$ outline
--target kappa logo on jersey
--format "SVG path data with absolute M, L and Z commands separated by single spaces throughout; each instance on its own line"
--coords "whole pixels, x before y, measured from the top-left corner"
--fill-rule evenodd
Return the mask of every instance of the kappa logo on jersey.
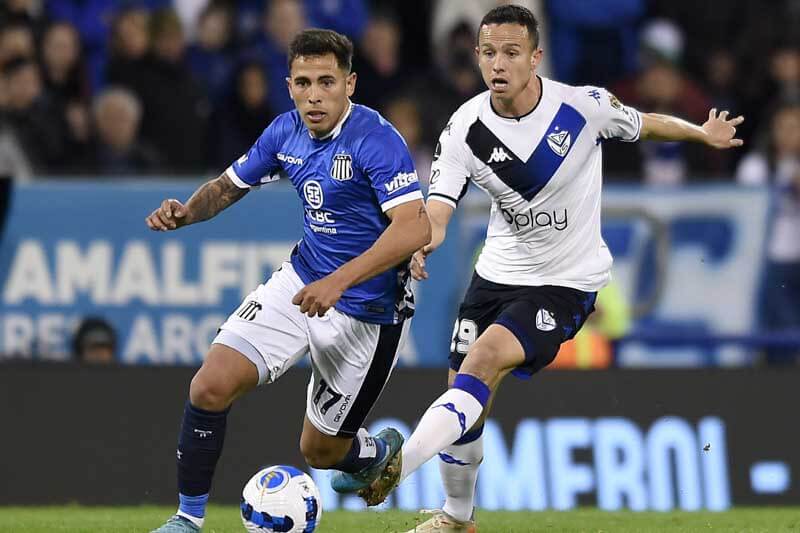
M 547 135 L 547 142 L 552 151 L 563 158 L 567 153 L 571 145 L 571 136 L 568 130 L 558 131 L 558 127 L 556 127 L 556 131 Z
M 513 158 L 505 151 L 503 147 L 493 147 L 490 157 L 486 163 L 499 163 L 512 160 Z
M 551 331 L 555 329 L 557 325 L 555 318 L 555 315 L 551 312 L 543 308 L 540 308 L 536 316 L 536 327 L 541 331 L 547 332 Z
M 398 190 L 406 187 L 414 183 L 418 182 L 418 177 L 415 170 L 414 172 L 404 173 L 400 173 L 395 176 L 391 182 L 385 184 L 386 189 L 389 194 L 392 194 Z
M 278 153 L 276 158 L 280 161 L 285 162 L 289 164 L 301 166 L 303 165 L 304 161 L 302 158 L 282 153 Z
M 306 200 L 313 209 L 318 209 L 322 207 L 324 201 L 324 197 L 321 185 L 317 181 L 309 180 L 303 185 L 303 193 Z
M 333 164 L 331 170 L 331 176 L 334 180 L 341 181 L 347 181 L 353 179 L 352 157 L 348 154 L 336 154 L 333 159 Z
M 250 321 L 254 320 L 257 313 L 262 309 L 262 305 L 255 301 L 248 301 L 241 309 L 237 314 L 240 318 Z

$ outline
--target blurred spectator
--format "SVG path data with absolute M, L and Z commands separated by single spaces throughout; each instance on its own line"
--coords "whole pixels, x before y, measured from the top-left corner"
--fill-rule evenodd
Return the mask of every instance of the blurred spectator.
M 199 19 L 196 43 L 190 46 L 187 51 L 187 62 L 195 78 L 204 84 L 206 90 L 215 105 L 221 103 L 229 90 L 234 63 L 229 44 L 231 40 L 232 16 L 231 9 L 224 4 L 211 2 L 201 14 Z
M 79 363 L 94 364 L 111 364 L 115 362 L 117 342 L 116 334 L 112 326 L 102 318 L 91 317 L 83 320 L 76 331 L 72 340 L 73 356 Z
M 367 25 L 368 19 L 368 11 L 364 0 L 304 0 L 305 9 L 312 26 L 330 29 L 346 35 L 354 41 L 360 40 Z
M 554 77 L 560 81 L 572 84 L 586 83 L 603 86 L 634 72 L 636 65 L 636 53 L 638 49 L 637 31 L 639 19 L 645 14 L 646 0 L 595 0 L 588 2 L 581 0 L 547 0 L 550 36 L 550 52 Z
M 269 100 L 270 106 L 277 114 L 293 109 L 293 104 L 286 88 L 286 80 L 288 76 L 287 57 L 288 46 L 295 35 L 300 31 L 308 26 L 304 8 L 300 0 L 271 0 L 263 13 L 262 20 L 262 33 L 251 48 L 248 55 L 249 59 L 258 59 L 262 61 L 267 74 L 268 86 L 273 89 L 269 92 Z
M 142 117 L 142 137 L 162 155 L 163 171 L 182 173 L 188 173 L 204 169 L 206 164 L 204 150 L 210 107 L 207 97 L 184 63 L 185 42 L 180 20 L 172 9 L 159 10 L 150 15 L 138 8 L 122 13 L 115 24 L 115 33 L 113 37 L 115 56 L 109 70 L 109 83 L 128 87 L 137 95 L 143 105 L 144 113 Z
M 72 101 L 87 101 L 89 97 L 88 81 L 81 60 L 81 47 L 80 38 L 74 27 L 66 22 L 57 22 L 52 24 L 46 29 L 42 38 L 41 49 L 41 59 L 46 86 L 49 92 L 64 103 Z
M 107 81 L 112 84 L 125 85 L 138 92 L 143 91 L 147 81 L 145 75 L 145 58 L 150 48 L 150 40 L 148 32 L 148 26 L 149 16 L 148 12 L 140 8 L 127 8 L 117 13 L 112 23 L 111 43 L 110 56 L 106 74 Z
M 710 99 L 710 105 L 719 110 L 729 110 L 733 115 L 744 114 L 745 110 L 743 105 L 736 59 L 730 49 L 720 48 L 710 52 L 707 58 L 706 71 L 706 86 Z M 711 170 L 714 174 L 728 176 L 732 175 L 735 169 L 735 163 L 741 156 L 741 150 L 728 150 L 713 153 L 713 160 L 718 162 L 718 167 Z M 755 117 L 745 115 L 746 122 L 751 122 Z M 739 132 L 737 127 L 737 137 L 742 137 Z
M 41 15 L 41 2 L 34 0 L 6 0 L 0 7 L 0 26 L 10 23 L 21 23 L 36 31 L 38 27 Z
M 701 87 L 682 70 L 680 63 L 683 51 L 683 34 L 669 21 L 659 20 L 650 23 L 643 29 L 640 53 L 642 68 L 637 76 L 623 81 L 611 89 L 621 101 L 642 111 L 674 115 L 698 124 L 706 122 L 711 105 L 710 100 Z M 675 185 L 686 181 L 691 170 L 706 175 L 720 166 L 715 154 L 711 154 L 700 145 L 681 143 L 649 142 L 625 146 L 625 143 L 610 143 L 608 153 L 608 167 L 614 171 L 641 175 L 645 183 Z
M 109 37 L 112 32 L 112 24 L 116 19 L 119 11 L 131 10 L 135 7 L 145 10 L 171 5 L 171 0 L 47 0 L 47 11 L 51 19 L 68 21 L 78 29 L 82 39 L 87 59 L 91 88 L 95 91 L 102 86 L 103 71 L 106 60 Z
M 28 58 L 33 58 L 35 55 L 35 45 L 33 32 L 27 25 L 19 23 L 12 23 L 0 28 L 0 68 L 10 60 L 21 57 Z
M 93 165 L 95 173 L 111 175 L 138 175 L 156 172 L 158 159 L 154 150 L 137 140 L 142 114 L 142 106 L 134 94 L 126 89 L 118 88 L 110 88 L 98 95 L 93 106 L 93 116 L 97 135 Z
M 479 72 L 474 51 L 475 34 L 465 22 L 454 28 L 446 44 L 445 64 L 443 68 L 437 68 L 433 75 L 421 79 L 422 87 L 417 90 L 426 97 L 420 102 L 423 114 L 426 118 L 426 128 L 424 134 L 424 142 L 432 147 L 437 143 L 439 135 L 454 111 L 467 100 L 486 89 Z
M 468 44 L 470 52 L 477 42 L 480 21 L 487 12 L 498 5 L 511 3 L 521 5 L 531 10 L 540 22 L 540 46 L 544 51 L 546 56 L 550 54 L 548 33 L 549 23 L 545 19 L 547 14 L 544 8 L 544 0 L 436 0 L 431 17 L 431 40 L 433 45 L 434 61 L 441 68 L 446 68 L 448 61 L 449 47 L 452 43 L 451 38 L 455 29 L 460 26 L 466 26 L 470 39 Z M 549 62 L 546 58 L 540 65 L 538 72 L 544 76 L 549 76 Z
M 21 57 L 6 62 L 2 71 L 6 88 L 5 104 L 7 108 L 6 116 L 28 158 L 33 164 L 36 172 L 49 172 L 63 167 L 66 148 L 66 127 L 56 109 L 44 92 L 39 66 L 31 59 Z
M 372 17 L 365 31 L 354 62 L 354 69 L 358 75 L 356 99 L 359 103 L 378 109 L 402 88 L 403 84 L 409 77 L 408 72 L 401 69 L 400 59 L 401 29 L 398 25 L 396 20 L 386 13 L 382 13 Z
M 74 27 L 66 22 L 57 22 L 50 25 L 44 32 L 41 48 L 41 61 L 46 89 L 60 115 L 67 126 L 67 154 L 65 164 L 72 168 L 64 169 L 78 173 L 81 168 L 76 168 L 85 158 L 89 143 L 90 133 L 88 110 L 89 92 L 88 78 L 81 57 L 81 47 L 79 37 Z
M 167 170 L 184 173 L 206 169 L 206 156 L 200 151 L 207 141 L 207 130 L 211 109 L 207 96 L 184 63 L 185 41 L 180 21 L 172 9 L 162 9 L 154 13 L 150 22 L 150 33 L 152 41 L 152 56 L 150 66 L 151 81 L 142 95 L 145 112 L 142 128 L 143 137 L 156 147 L 163 156 Z M 162 89 L 169 86 L 168 92 Z
M 779 108 L 772 119 L 769 138 L 765 146 L 747 154 L 742 160 L 737 171 L 737 181 L 747 185 L 768 185 L 774 190 L 775 198 L 774 208 L 766 245 L 767 262 L 759 315 L 764 329 L 770 331 L 800 330 L 800 103 L 792 103 Z M 768 355 L 770 362 L 780 362 L 785 350 L 769 350 Z
M 211 150 L 214 154 L 213 167 L 220 169 L 225 168 L 248 150 L 275 116 L 269 106 L 268 95 L 271 89 L 268 85 L 261 63 L 247 63 L 241 67 L 235 77 L 235 92 L 216 113 L 213 122 Z
M 433 152 L 432 147 L 423 143 L 423 131 L 424 127 L 420 110 L 416 101 L 408 97 L 400 97 L 388 103 L 384 111 L 386 118 L 398 131 L 406 142 L 413 159 L 421 183 L 427 185 L 431 167 Z

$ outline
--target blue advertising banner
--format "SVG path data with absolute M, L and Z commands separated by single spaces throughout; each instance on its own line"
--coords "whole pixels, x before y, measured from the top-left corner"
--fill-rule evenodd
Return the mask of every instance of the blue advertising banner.
M 35 355 L 63 361 L 69 357 L 70 336 L 82 317 L 99 316 L 109 321 L 119 334 L 118 358 L 125 364 L 199 364 L 219 326 L 234 308 L 288 258 L 302 231 L 302 211 L 294 190 L 279 184 L 262 187 L 210 221 L 168 233 L 151 231 L 144 218 L 166 198 L 187 199 L 198 183 L 118 182 L 49 182 L 17 187 L 13 192 L 10 211 L 0 248 L 0 354 L 14 357 Z M 436 282 L 423 284 L 417 290 L 418 309 L 410 339 L 401 355 L 401 364 L 443 365 L 450 334 L 450 314 L 455 305 L 453 288 L 460 277 L 455 241 L 447 244 L 431 265 Z
M 187 199 L 199 183 L 138 181 L 134 182 L 45 182 L 15 187 L 0 249 L 0 355 L 68 359 L 71 333 L 82 318 L 95 315 L 107 319 L 118 332 L 118 359 L 125 364 L 199 364 L 219 325 L 243 298 L 285 261 L 301 233 L 302 211 L 294 190 L 282 184 L 264 186 L 212 220 L 169 233 L 149 231 L 143 219 L 166 198 Z M 753 333 L 757 324 L 757 302 L 770 200 L 767 191 L 729 187 L 663 189 L 610 188 L 605 192 L 603 234 L 615 258 L 614 280 L 636 318 L 626 340 L 618 345 L 618 360 L 625 365 L 736 365 L 748 362 L 748 352 L 737 346 L 674 346 L 677 337 L 708 339 Z M 487 213 L 480 201 L 471 204 L 468 197 L 451 223 L 446 242 L 429 260 L 430 279 L 417 285 L 417 312 L 409 339 L 401 354 L 401 365 L 445 366 L 453 320 L 486 230 Z

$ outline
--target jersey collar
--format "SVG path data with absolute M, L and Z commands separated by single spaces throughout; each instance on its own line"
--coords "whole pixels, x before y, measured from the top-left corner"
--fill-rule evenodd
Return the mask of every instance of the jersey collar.
M 528 111 L 522 115 L 511 117 L 500 115 L 495 109 L 492 102 L 490 92 L 489 98 L 489 102 L 490 108 L 494 115 L 498 118 L 509 121 L 519 122 L 523 119 L 531 115 L 539 106 L 542 100 L 545 85 L 543 79 L 538 75 L 536 75 L 540 85 L 540 91 L 539 96 L 536 102 L 532 108 Z
M 353 103 L 348 99 L 348 106 L 345 112 L 340 120 L 336 125 L 333 130 L 324 136 L 318 138 L 313 136 L 310 131 L 308 132 L 310 137 L 315 140 L 319 140 L 320 141 L 324 140 L 335 139 L 341 132 L 344 123 L 349 117 L 352 111 Z

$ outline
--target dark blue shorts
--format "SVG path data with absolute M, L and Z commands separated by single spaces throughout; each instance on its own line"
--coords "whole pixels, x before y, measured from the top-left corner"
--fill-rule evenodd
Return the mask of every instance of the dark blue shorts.
M 458 318 L 454 328 L 450 351 L 450 368 L 458 371 L 472 343 L 492 324 L 499 324 L 510 330 L 519 340 L 525 351 L 525 363 L 512 372 L 519 377 L 529 377 L 552 362 L 563 342 L 572 339 L 593 311 L 597 293 L 558 286 L 518 286 L 499 284 L 483 279 L 475 273 L 459 309 Z

